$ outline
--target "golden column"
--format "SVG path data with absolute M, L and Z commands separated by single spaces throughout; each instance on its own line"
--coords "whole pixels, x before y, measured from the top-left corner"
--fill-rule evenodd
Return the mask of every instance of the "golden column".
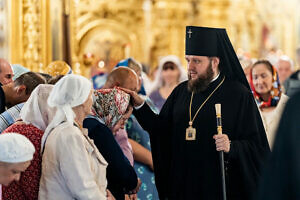
M 230 24 L 229 19 L 229 9 L 231 5 L 231 1 L 229 0 L 204 0 L 200 1 L 199 15 L 198 19 L 201 26 L 216 27 L 224 28 L 228 28 Z M 230 30 L 227 31 L 230 32 Z
M 230 30 L 230 34 L 231 40 L 236 50 L 240 48 L 244 50 L 245 52 L 250 53 L 251 57 L 258 57 L 260 52 L 259 51 L 261 44 L 262 23 L 259 18 L 259 14 L 255 2 L 252 0 L 247 1 L 241 0 L 235 0 L 231 5 L 228 11 L 229 15 Z
M 10 26 L 11 24 L 10 31 L 10 62 L 13 63 L 18 63 L 23 65 L 29 69 L 33 71 L 43 71 L 43 67 L 47 65 L 51 60 L 51 39 L 49 10 L 49 5 L 50 1 L 44 0 L 14 0 L 10 2 Z
M 151 29 L 152 31 L 152 38 L 150 47 L 150 63 L 151 67 L 156 67 L 160 57 L 172 54 L 180 57 L 182 61 L 184 61 L 185 39 L 185 26 L 192 25 L 191 20 L 194 14 L 192 4 L 193 1 L 177 0 L 158 0 L 154 2 L 152 12 L 153 13 Z

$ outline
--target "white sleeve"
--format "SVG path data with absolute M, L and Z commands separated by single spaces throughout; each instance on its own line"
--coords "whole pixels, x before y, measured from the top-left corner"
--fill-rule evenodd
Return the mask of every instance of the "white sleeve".
M 141 105 L 134 107 L 137 111 L 139 109 L 145 104 L 145 100 Z

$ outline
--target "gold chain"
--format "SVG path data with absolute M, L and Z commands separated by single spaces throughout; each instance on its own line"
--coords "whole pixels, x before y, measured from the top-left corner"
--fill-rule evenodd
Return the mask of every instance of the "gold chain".
M 190 124 L 188 125 L 192 126 L 193 122 L 195 119 L 197 115 L 201 109 L 204 105 L 214 93 L 217 89 L 221 86 L 225 79 L 225 76 L 222 81 L 219 84 L 213 91 L 200 106 L 197 111 L 192 120 L 191 111 L 191 107 L 193 98 L 194 92 L 192 92 L 190 103 L 189 108 Z

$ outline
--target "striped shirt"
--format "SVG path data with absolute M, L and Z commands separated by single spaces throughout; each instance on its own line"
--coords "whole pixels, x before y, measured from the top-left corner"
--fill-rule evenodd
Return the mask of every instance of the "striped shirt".
M 18 119 L 20 118 L 20 113 L 22 106 L 23 108 L 24 103 L 20 103 L 10 108 L 1 114 L 0 115 L 0 133 L 1 133 L 12 124 Z

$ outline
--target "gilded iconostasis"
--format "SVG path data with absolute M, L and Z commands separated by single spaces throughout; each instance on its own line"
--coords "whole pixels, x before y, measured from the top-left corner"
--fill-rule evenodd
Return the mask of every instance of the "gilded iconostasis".
M 297 0 L 173 0 L 31 0 L 0 0 L 0 49 L 1 57 L 8 59 L 11 63 L 19 63 L 35 71 L 42 71 L 53 60 L 66 60 L 72 67 L 74 72 L 82 74 L 89 77 L 99 69 L 110 70 L 119 61 L 127 57 L 132 57 L 153 68 L 157 65 L 158 59 L 162 56 L 173 54 L 179 56 L 184 63 L 184 53 L 185 25 L 194 25 L 226 28 L 236 51 L 244 51 L 253 58 L 263 57 L 271 51 L 279 51 L 291 56 L 294 60 L 300 37 L 299 14 L 298 10 L 300 2 Z

